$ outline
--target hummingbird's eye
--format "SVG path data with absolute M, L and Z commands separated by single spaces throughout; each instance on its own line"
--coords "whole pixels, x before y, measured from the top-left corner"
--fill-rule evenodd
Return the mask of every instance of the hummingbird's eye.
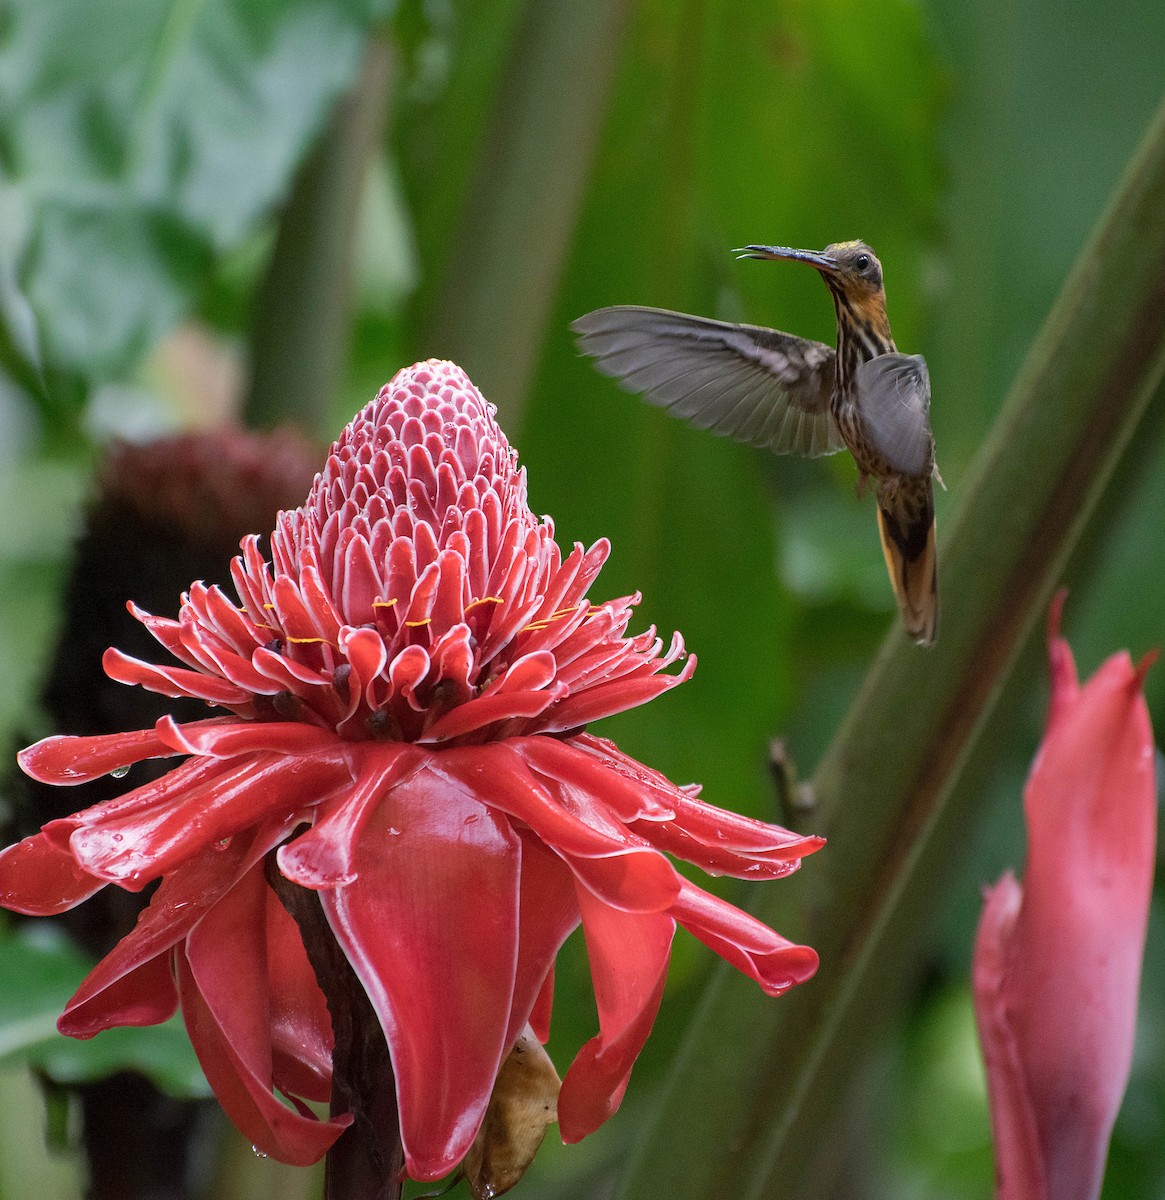
M 871 263 L 871 259 L 869 255 L 865 254 L 860 254 L 854 261 L 855 268 L 860 272 L 865 272 L 869 267 Z

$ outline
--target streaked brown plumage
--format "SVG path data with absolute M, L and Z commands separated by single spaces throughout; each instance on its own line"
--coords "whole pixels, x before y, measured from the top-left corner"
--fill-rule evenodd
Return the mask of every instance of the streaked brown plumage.
M 739 252 L 744 257 L 804 262 L 816 268 L 834 296 L 837 330 L 837 348 L 763 327 L 727 323 L 660 309 L 621 305 L 597 310 L 572 322 L 581 350 L 595 359 L 596 366 L 626 389 L 702 428 L 780 453 L 823 456 L 847 447 L 860 470 L 859 491 L 869 478 L 875 481 L 881 546 L 907 633 L 922 645 L 934 641 L 937 618 L 937 594 L 933 482 L 938 476 L 929 421 L 930 383 L 924 359 L 897 353 L 887 317 L 881 265 L 871 247 L 860 241 L 834 243 L 821 252 L 752 245 Z

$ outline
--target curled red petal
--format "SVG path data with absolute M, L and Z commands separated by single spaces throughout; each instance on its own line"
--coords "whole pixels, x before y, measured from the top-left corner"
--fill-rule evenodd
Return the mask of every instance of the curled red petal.
M 663 784 L 674 794 L 679 790 L 632 759 L 596 752 L 597 739 L 561 739 L 544 735 L 534 736 L 513 739 L 509 742 L 540 775 L 571 783 L 603 797 L 604 802 L 620 821 L 628 822 L 643 818 L 654 821 L 668 820 L 676 814 Z
M 545 720 L 538 726 L 548 732 L 565 731 L 644 704 L 690 679 L 697 665 L 697 657 L 693 654 L 688 657 L 682 669 L 675 675 L 653 674 L 645 678 L 639 671 L 607 683 L 602 683 L 574 692 L 556 704 Z M 654 660 L 652 667 L 657 670 L 659 663 Z
M 387 792 L 363 824 L 353 853 L 354 883 L 319 893 L 331 928 L 365 988 L 384 1029 L 396 1075 L 403 1147 L 409 1176 L 422 1180 L 437 1179 L 458 1165 L 476 1134 L 506 1052 L 517 962 L 520 844 L 505 818 L 479 802 L 451 791 L 432 770 L 420 770 Z
M 675 924 L 666 914 L 628 914 L 612 909 L 580 887 L 578 897 L 599 1016 L 600 1033 L 584 1045 L 565 1075 L 558 1102 L 558 1118 L 563 1141 L 573 1143 L 593 1132 L 617 1110 L 627 1085 L 634 1062 L 645 1043 L 661 1001 Z
M 239 686 L 218 676 L 185 668 L 160 666 L 143 662 L 112 648 L 105 652 L 102 662 L 106 675 L 119 682 L 140 685 L 151 691 L 174 698 L 188 697 L 230 707 L 251 706 L 252 694 Z
M 552 684 L 537 690 L 521 690 L 503 691 L 477 697 L 451 709 L 436 720 L 424 733 L 425 741 L 434 743 L 451 740 L 499 721 L 517 717 L 532 718 L 541 714 L 567 691 L 564 686 Z
M 0 851 L 0 906 L 23 914 L 41 916 L 55 915 L 73 908 L 106 886 L 106 881 L 91 875 L 81 868 L 71 854 L 51 841 L 41 832 Z
M 818 954 L 810 947 L 792 943 L 747 913 L 683 880 L 680 894 L 670 912 L 680 924 L 733 966 L 756 981 L 768 995 L 777 996 L 812 977 L 818 968 Z
M 268 722 L 240 721 L 229 718 L 206 722 L 179 724 L 166 715 L 155 724 L 156 735 L 175 753 L 215 757 L 224 759 L 263 752 L 304 756 L 330 755 L 335 762 L 342 758 L 345 744 L 330 730 L 297 722 Z
M 425 752 L 403 743 L 366 743 L 349 749 L 352 783 L 338 790 L 335 798 L 318 805 L 313 826 L 278 851 L 278 863 L 283 875 L 302 886 L 314 890 L 338 887 L 355 881 L 358 872 L 354 857 L 365 824 L 372 816 L 376 804 L 389 792 L 421 768 L 426 760 Z
M 86 1039 L 108 1028 L 124 1026 L 147 1026 L 159 1024 L 173 1016 L 178 1006 L 178 993 L 174 982 L 171 961 L 171 951 L 167 949 L 151 957 L 143 958 L 108 980 L 100 989 L 98 1004 L 89 1004 L 78 1000 L 81 991 L 69 1002 L 57 1023 L 58 1030 L 67 1036 Z M 82 985 L 82 992 L 104 965 L 104 959 Z
M 139 731 L 85 737 L 58 735 L 43 739 L 21 751 L 17 756 L 20 767 L 29 776 L 43 783 L 61 785 L 81 784 L 125 768 L 143 759 L 172 756 L 177 752 L 163 741 L 156 731 L 152 729 Z

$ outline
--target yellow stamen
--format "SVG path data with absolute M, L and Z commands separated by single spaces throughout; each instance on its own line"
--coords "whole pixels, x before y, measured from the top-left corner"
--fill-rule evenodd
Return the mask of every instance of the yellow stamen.
M 418 620 L 406 621 L 404 622 L 406 628 L 418 628 L 430 624 L 432 619 L 431 617 L 427 617 Z
M 499 604 L 504 603 L 504 598 L 500 596 L 486 596 L 472 601 L 465 607 L 464 612 L 467 614 L 477 606 L 489 603 Z
M 319 637 L 288 637 L 288 641 L 294 644 L 329 644 L 326 639 Z
M 397 598 L 386 600 L 379 600 L 373 601 L 372 608 L 390 608 L 395 606 L 398 602 Z
M 566 608 L 560 609 L 546 617 L 538 619 L 519 630 L 519 632 L 534 631 L 541 631 L 546 629 L 554 621 L 575 613 L 578 607 L 573 606 Z

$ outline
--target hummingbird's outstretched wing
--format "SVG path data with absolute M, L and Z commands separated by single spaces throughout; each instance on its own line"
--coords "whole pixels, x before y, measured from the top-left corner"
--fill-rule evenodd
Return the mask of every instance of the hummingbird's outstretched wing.
M 633 306 L 616 306 L 596 310 L 571 322 L 581 351 L 594 358 L 597 369 L 616 380 L 621 387 L 701 428 L 773 451 L 814 457 L 839 451 L 845 446 L 830 409 L 835 353 L 828 345 L 762 327 L 728 323 L 661 309 Z
M 930 383 L 926 362 L 921 356 L 890 353 L 867 360 L 858 367 L 855 374 L 857 406 L 863 420 L 866 434 L 875 449 L 894 471 L 911 476 L 930 476 L 934 471 L 934 443 L 929 421 L 930 403 Z

